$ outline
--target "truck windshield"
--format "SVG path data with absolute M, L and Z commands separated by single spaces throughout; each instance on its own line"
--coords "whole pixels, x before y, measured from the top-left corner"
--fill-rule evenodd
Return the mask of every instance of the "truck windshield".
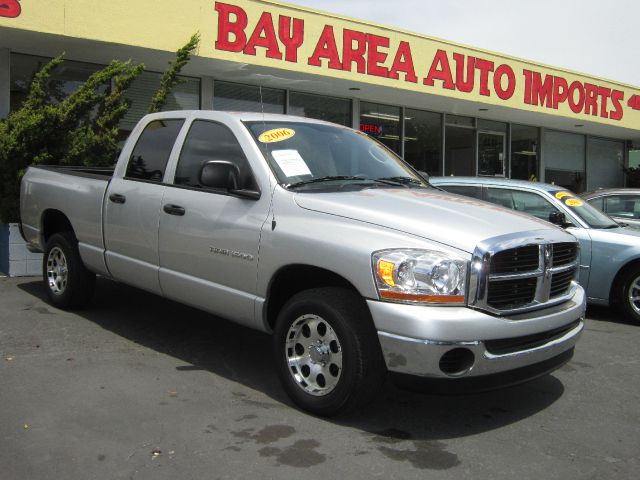
M 565 190 L 553 190 L 548 192 L 557 199 L 569 210 L 588 224 L 591 228 L 600 229 L 615 228 L 620 226 L 615 221 L 605 214 L 598 210 L 576 195 L 569 191 Z
M 409 188 L 430 188 L 429 184 L 397 156 L 383 145 L 364 134 L 343 127 L 317 123 L 258 121 L 256 122 L 244 122 L 281 184 L 290 189 L 305 189 L 309 190 L 343 188 L 347 185 L 357 188 L 377 186 L 389 186 Z

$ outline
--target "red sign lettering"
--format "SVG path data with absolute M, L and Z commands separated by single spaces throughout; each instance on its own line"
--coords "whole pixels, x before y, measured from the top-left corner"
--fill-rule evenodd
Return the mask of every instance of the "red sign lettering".
M 360 131 L 377 136 L 381 134 L 382 127 L 378 125 L 373 124 L 361 123 L 360 126 Z
M 18 0 L 0 0 L 0 17 L 14 18 L 18 17 L 21 13 L 21 6 Z
M 320 33 L 306 39 L 304 19 L 281 15 L 276 18 L 268 9 L 250 17 L 244 8 L 234 4 L 215 2 L 215 10 L 219 16 L 215 49 L 242 55 L 261 56 L 279 62 L 305 63 L 312 67 L 353 72 L 365 76 L 375 76 L 399 82 L 418 83 L 411 40 L 394 43 L 390 37 L 326 24 L 312 31 Z M 449 52 L 443 48 L 438 50 L 426 65 L 419 65 L 418 70 L 427 73 L 422 79 L 423 90 L 428 93 L 446 90 L 487 97 L 495 96 L 498 100 L 514 102 L 513 98 L 520 81 L 524 83 L 524 96 L 519 101 L 540 111 L 562 109 L 578 115 L 595 116 L 616 121 L 623 120 L 625 91 L 581 80 L 571 81 L 559 74 L 547 74 L 531 69 L 523 69 L 521 78 L 517 76 L 512 65 L 457 52 Z M 0 0 L 0 16 L 19 16 L 21 4 L 16 0 Z M 368 134 L 380 135 L 382 127 L 372 124 L 361 124 L 360 129 Z M 631 109 L 640 111 L 640 95 L 632 95 L 625 104 Z M 307 59 L 299 59 L 299 51 L 306 41 L 312 54 Z
M 267 58 L 282 60 L 282 55 L 279 40 L 285 48 L 285 60 L 291 62 L 297 62 L 297 50 L 303 42 L 304 34 L 304 20 L 279 15 L 278 22 L 278 34 L 276 34 L 274 21 L 270 12 L 263 12 L 253 32 L 247 37 L 248 16 L 243 8 L 233 5 L 216 2 L 215 9 L 218 13 L 218 31 L 215 49 L 232 52 L 241 52 L 245 54 L 255 56 L 257 47 L 265 48 Z

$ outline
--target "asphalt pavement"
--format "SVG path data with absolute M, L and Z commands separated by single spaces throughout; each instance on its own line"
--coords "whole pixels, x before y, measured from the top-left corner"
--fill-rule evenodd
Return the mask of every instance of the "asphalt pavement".
M 571 362 L 552 374 L 516 387 L 465 396 L 435 396 L 400 390 L 388 381 L 378 400 L 367 408 L 340 419 L 326 420 L 298 411 L 281 390 L 271 361 L 270 337 L 136 289 L 99 278 L 96 298 L 89 307 L 73 312 L 60 311 L 47 304 L 40 279 L 0 279 L 0 480 L 171 479 L 316 479 L 369 479 L 374 478 L 415 479 L 637 479 L 640 465 L 640 327 L 628 324 L 607 308 L 589 308 L 586 329 Z

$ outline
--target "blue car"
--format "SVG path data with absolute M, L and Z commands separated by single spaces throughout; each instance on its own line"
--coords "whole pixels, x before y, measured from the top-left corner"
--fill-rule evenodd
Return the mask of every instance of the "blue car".
M 618 306 L 627 318 L 640 325 L 640 230 L 616 222 L 608 216 L 590 205 L 587 201 L 561 186 L 491 177 L 430 177 L 431 184 L 446 191 L 486 201 L 548 221 L 564 228 L 579 240 L 581 248 L 579 282 L 586 290 L 588 302 L 592 304 Z

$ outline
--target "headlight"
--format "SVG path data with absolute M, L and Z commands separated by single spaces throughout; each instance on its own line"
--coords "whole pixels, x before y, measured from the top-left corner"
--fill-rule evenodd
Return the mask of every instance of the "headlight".
M 467 261 L 439 251 L 412 249 L 394 249 L 375 252 L 372 257 L 374 275 L 380 298 L 384 300 L 417 303 L 461 304 L 465 302 L 465 292 L 467 265 Z

